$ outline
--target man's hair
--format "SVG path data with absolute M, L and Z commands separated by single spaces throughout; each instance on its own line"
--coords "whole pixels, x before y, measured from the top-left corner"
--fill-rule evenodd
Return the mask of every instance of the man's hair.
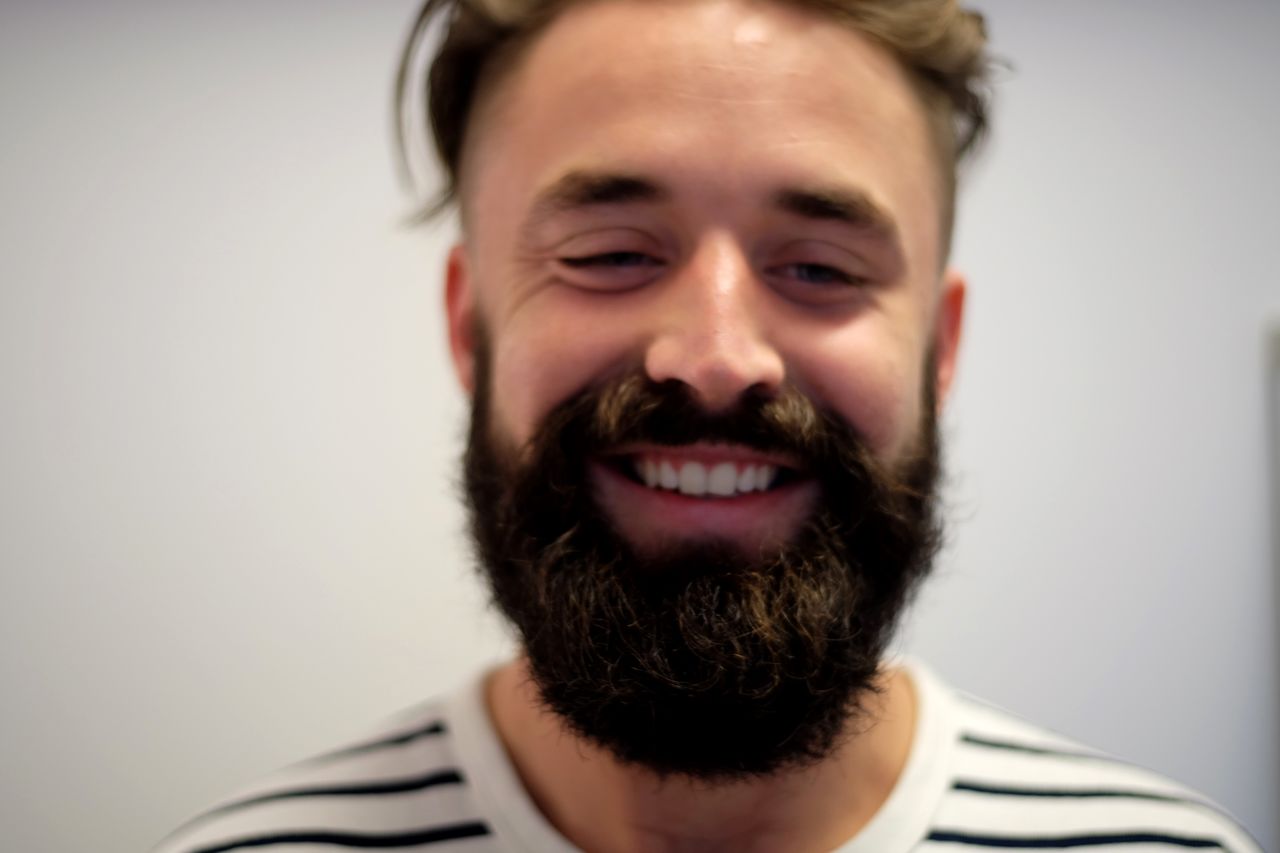
M 570 4 L 586 0 L 425 0 L 400 59 L 395 91 L 396 140 L 402 172 L 411 184 L 415 175 L 414 158 L 424 129 L 428 129 L 445 172 L 445 184 L 436 197 L 425 205 L 420 218 L 426 219 L 457 201 L 465 137 L 477 97 L 490 75 Z M 987 80 L 990 64 L 984 20 L 979 13 L 961 8 L 957 0 L 779 0 L 819 11 L 853 28 L 888 50 L 902 64 L 925 108 L 943 181 L 945 237 L 950 232 L 958 167 L 983 138 L 988 120 Z M 415 74 L 415 60 L 434 26 L 442 27 L 441 39 L 424 79 Z

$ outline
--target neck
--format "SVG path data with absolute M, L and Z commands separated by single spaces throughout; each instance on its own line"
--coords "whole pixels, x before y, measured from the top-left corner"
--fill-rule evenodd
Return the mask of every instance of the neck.
M 715 785 L 679 777 L 660 778 L 645 769 L 622 764 L 605 751 L 568 731 L 558 717 L 543 708 L 523 659 L 494 672 L 487 686 L 487 700 L 496 728 L 528 792 L 548 820 L 575 845 L 590 853 L 682 853 L 688 851 L 832 850 L 858 833 L 886 800 L 907 761 L 915 724 L 915 695 L 908 677 L 900 671 L 885 671 L 881 677 L 882 691 L 868 702 L 865 714 L 850 722 L 850 732 L 834 753 L 815 765 L 747 781 Z

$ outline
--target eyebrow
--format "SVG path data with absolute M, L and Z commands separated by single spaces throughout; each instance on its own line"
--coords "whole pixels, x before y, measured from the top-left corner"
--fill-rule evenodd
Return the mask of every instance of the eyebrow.
M 793 189 L 789 188 L 777 191 L 771 198 L 775 207 L 793 215 L 810 220 L 832 222 L 871 232 L 892 242 L 896 242 L 898 229 L 892 216 L 868 195 L 860 191 L 840 188 L 813 188 Z
M 592 207 L 643 202 L 657 202 L 669 199 L 670 193 L 654 181 L 636 175 L 575 171 L 564 175 L 538 194 L 532 207 L 531 220 L 537 220 L 549 215 Z

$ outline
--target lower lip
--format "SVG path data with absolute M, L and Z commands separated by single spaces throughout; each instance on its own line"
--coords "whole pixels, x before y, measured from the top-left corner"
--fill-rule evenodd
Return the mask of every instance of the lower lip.
M 764 491 L 726 497 L 700 497 L 669 490 L 650 488 L 634 481 L 608 465 L 593 461 L 590 472 L 602 506 L 624 536 L 638 546 L 657 546 L 680 541 L 718 539 L 740 544 L 748 550 L 788 541 L 811 512 L 817 493 L 817 484 L 811 480 L 799 480 Z

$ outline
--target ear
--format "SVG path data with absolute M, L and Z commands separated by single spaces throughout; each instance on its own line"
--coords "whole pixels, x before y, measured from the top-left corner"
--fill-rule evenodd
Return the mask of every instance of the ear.
M 473 394 L 475 386 L 475 352 L 476 340 L 474 287 L 465 247 L 458 243 L 451 250 L 448 256 L 446 273 L 445 304 L 451 355 L 457 378 L 468 396 Z
M 943 277 L 934 328 L 934 347 L 936 366 L 936 403 L 940 414 L 953 382 L 962 330 L 967 285 L 963 275 L 956 270 L 948 268 Z

